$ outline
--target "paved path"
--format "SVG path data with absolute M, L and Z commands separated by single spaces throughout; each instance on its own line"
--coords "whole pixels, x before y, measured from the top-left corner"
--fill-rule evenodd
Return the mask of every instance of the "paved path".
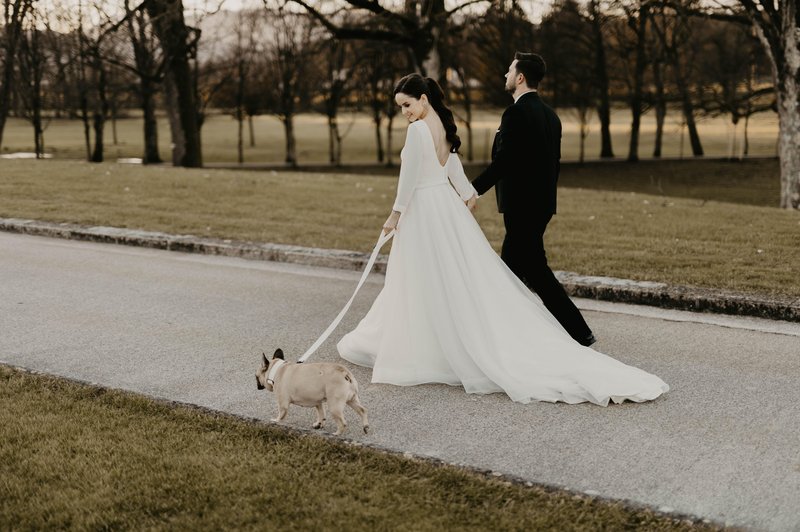
M 588 320 L 600 338 L 597 349 L 661 376 L 673 389 L 655 403 L 618 405 L 605 408 L 590 405 L 514 404 L 502 395 L 467 396 L 458 388 L 436 385 L 405 388 L 370 384 L 368 370 L 354 368 L 374 429 L 368 437 L 358 433 L 354 414 L 348 436 L 371 444 L 510 474 L 536 481 L 672 509 L 733 524 L 768 530 L 800 530 L 800 400 L 800 324 L 677 312 L 581 300 Z M 256 391 L 253 376 L 260 352 L 278 347 L 297 357 L 328 324 L 352 291 L 358 274 L 354 272 L 0 233 L 0 362 L 268 420 L 274 411 L 271 395 Z M 334 342 L 363 316 L 383 281 L 376 275 L 365 286 L 347 318 L 315 359 L 336 360 Z M 312 411 L 293 406 L 287 424 L 307 428 L 313 419 Z

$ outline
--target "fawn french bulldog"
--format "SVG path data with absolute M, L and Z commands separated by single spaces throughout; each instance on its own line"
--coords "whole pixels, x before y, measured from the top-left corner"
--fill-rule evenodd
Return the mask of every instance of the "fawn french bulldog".
M 278 406 L 278 416 L 271 421 L 278 422 L 285 418 L 290 404 L 316 408 L 317 418 L 312 427 L 319 430 L 325 420 L 325 402 L 337 426 L 336 435 L 342 434 L 347 425 L 343 414 L 345 405 L 349 406 L 360 416 L 364 433 L 368 433 L 368 422 L 367 411 L 360 402 L 357 381 L 347 368 L 337 363 L 312 363 L 292 364 L 285 362 L 282 350 L 278 348 L 270 361 L 262 352 L 262 365 L 256 374 L 258 390 L 266 389 L 275 393 Z

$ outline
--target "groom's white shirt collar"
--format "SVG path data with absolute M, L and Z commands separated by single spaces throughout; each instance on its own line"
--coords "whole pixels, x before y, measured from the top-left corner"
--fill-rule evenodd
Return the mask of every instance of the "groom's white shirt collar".
M 535 89 L 531 89 L 521 94 L 515 98 L 514 103 L 518 103 L 517 102 L 520 98 L 526 94 L 531 93 L 535 93 L 539 92 Z

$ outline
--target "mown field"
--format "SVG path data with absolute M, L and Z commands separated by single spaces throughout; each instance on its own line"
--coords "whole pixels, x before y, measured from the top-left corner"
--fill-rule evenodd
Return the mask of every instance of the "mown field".
M 566 492 L 516 485 L 449 466 L 439 466 L 317 437 L 292 434 L 283 429 L 182 406 L 165 405 L 134 394 L 107 390 L 44 376 L 33 375 L 0 366 L 0 510 L 0 528 L 7 530 L 547 530 L 633 530 L 666 531 L 718 530 L 715 526 L 694 523 Z
M 203 154 L 205 162 L 233 162 L 237 160 L 237 123 L 230 115 L 212 114 L 207 117 L 202 130 Z M 285 157 L 285 141 L 283 127 L 276 117 L 260 116 L 254 119 L 255 147 L 250 147 L 245 126 L 245 161 L 251 163 L 281 163 Z M 375 135 L 371 119 L 365 114 L 343 113 L 340 118 L 341 130 L 347 134 L 343 142 L 343 162 L 376 162 Z M 326 118 L 321 115 L 304 114 L 298 116 L 296 122 L 299 163 L 328 162 L 328 132 Z M 77 120 L 51 119 L 44 134 L 46 151 L 56 158 L 81 159 L 86 157 L 82 123 Z M 117 144 L 113 143 L 112 123 L 108 122 L 106 130 L 106 159 L 112 163 L 118 158 L 141 157 L 143 149 L 143 125 L 139 118 L 117 120 Z M 763 113 L 753 117 L 749 127 L 750 155 L 775 156 L 778 127 L 777 114 Z M 726 117 L 700 119 L 698 128 L 707 156 L 727 156 L 733 128 Z M 473 121 L 474 156 L 476 160 L 487 160 L 490 155 L 491 143 L 503 109 L 489 109 L 476 112 Z M 668 114 L 665 127 L 663 157 L 689 156 L 691 152 L 679 112 Z M 32 129 L 26 121 L 11 118 L 4 131 L 2 154 L 33 151 Z M 564 160 L 577 160 L 579 156 L 579 125 L 574 111 L 562 109 L 560 113 L 564 130 L 562 148 Z M 617 109 L 612 114 L 612 135 L 615 154 L 619 157 L 627 157 L 631 114 L 625 109 Z M 654 115 L 648 112 L 643 118 L 640 142 L 640 158 L 649 157 L 652 152 L 655 133 Z M 598 158 L 599 150 L 599 123 L 595 116 L 589 125 L 589 135 L 586 140 L 586 159 Z M 170 161 L 170 136 L 166 119 L 159 120 L 159 137 L 162 159 Z M 405 137 L 406 121 L 400 115 L 394 120 L 393 137 L 393 152 L 399 152 Z M 741 149 L 743 128 L 740 124 L 737 134 L 737 146 Z M 458 126 L 465 143 L 462 152 L 466 155 L 466 137 L 463 124 Z
M 559 210 L 546 235 L 552 268 L 582 273 L 800 297 L 800 279 L 797 275 L 800 253 L 796 238 L 800 230 L 800 214 L 770 207 L 776 180 L 774 161 L 755 161 L 744 164 L 717 163 L 699 172 L 686 162 L 652 182 L 637 165 L 604 166 L 605 175 L 578 168 L 572 175 L 567 171 L 559 197 Z M 397 182 L 394 177 L 281 171 L 199 170 L 49 160 L 51 161 L 0 161 L 0 216 L 144 229 L 194 235 L 362 251 L 370 250 L 391 207 Z M 480 200 L 477 218 L 495 249 L 499 249 L 504 230 L 491 195 Z M 738 186 L 704 185 L 705 176 L 714 168 L 720 174 L 713 179 Z M 696 175 L 694 186 L 689 175 Z

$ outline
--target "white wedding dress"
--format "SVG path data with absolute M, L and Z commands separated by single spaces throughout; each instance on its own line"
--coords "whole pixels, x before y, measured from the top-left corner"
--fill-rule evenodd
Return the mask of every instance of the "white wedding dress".
M 439 161 L 430 128 L 422 119 L 409 124 L 394 209 L 402 212 L 388 260 L 384 286 L 365 317 L 354 330 L 343 337 L 337 346 L 341 357 L 353 363 L 373 368 L 372 382 L 405 386 L 426 383 L 461 384 L 468 393 L 505 392 L 512 400 L 524 403 L 535 401 L 578 403 L 587 401 L 603 406 L 628 400 L 639 402 L 655 399 L 670 388 L 660 378 L 581 345 L 574 341 L 531 291 L 512 273 L 492 248 L 464 202 L 474 194 L 457 154 L 451 153 L 444 167 Z

